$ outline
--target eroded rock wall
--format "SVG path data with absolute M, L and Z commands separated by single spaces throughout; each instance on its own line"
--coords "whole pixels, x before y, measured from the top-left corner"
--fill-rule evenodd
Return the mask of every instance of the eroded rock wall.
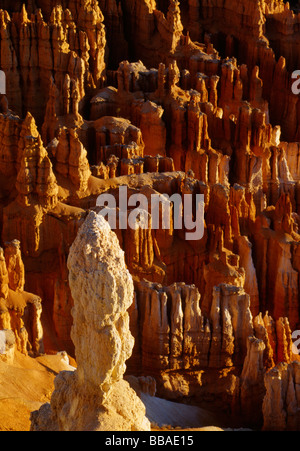
M 9 2 L 0 2 L 0 63 L 7 76 L 7 95 L 0 98 L 0 210 L 1 246 L 16 239 L 20 241 L 23 268 L 19 252 L 11 245 L 2 260 L 0 290 L 2 311 L 6 322 L 8 293 L 33 292 L 43 299 L 47 351 L 66 349 L 74 355 L 74 346 L 71 339 L 73 298 L 67 263 L 70 249 L 84 220 L 91 209 L 97 211 L 96 200 L 101 193 L 113 194 L 117 202 L 120 186 L 128 186 L 127 196 L 143 194 L 149 202 L 152 194 L 165 195 L 203 194 L 205 201 L 204 238 L 190 243 L 185 238 L 186 227 L 176 230 L 171 208 L 170 229 L 145 230 L 141 227 L 116 231 L 127 267 L 135 281 L 135 299 L 130 308 L 130 326 L 135 342 L 128 368 L 134 373 L 153 371 L 158 378 L 158 392 L 172 399 L 192 398 L 200 403 L 209 398 L 212 405 L 243 413 L 247 424 L 251 424 L 252 412 L 262 421 L 262 401 L 266 391 L 264 413 L 266 426 L 272 410 L 286 419 L 278 421 L 282 428 L 299 427 L 290 416 L 285 394 L 276 398 L 279 403 L 273 410 L 267 374 L 281 362 L 288 364 L 299 357 L 291 352 L 291 332 L 299 328 L 299 148 L 299 99 L 291 90 L 291 72 L 298 65 L 297 39 L 299 16 L 283 1 L 160 1 L 81 0 Z M 74 391 L 80 382 L 71 374 L 59 377 L 52 407 L 59 412 L 67 383 Z M 85 351 L 77 342 L 80 379 L 90 376 L 90 357 L 85 363 Z M 71 426 L 66 418 L 60 418 L 60 428 L 85 427 L 78 416 Z M 103 381 L 114 373 L 113 366 L 102 373 Z M 149 226 L 155 221 L 148 207 Z M 14 321 L 22 326 L 19 312 Z M 83 321 L 88 325 L 93 320 L 89 317 Z

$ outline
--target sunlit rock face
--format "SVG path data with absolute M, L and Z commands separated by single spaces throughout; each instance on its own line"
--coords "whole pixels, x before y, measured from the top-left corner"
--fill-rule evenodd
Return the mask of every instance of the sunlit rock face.
M 149 429 L 144 409 L 122 376 L 155 378 L 158 395 L 173 400 L 189 401 L 222 414 L 231 425 L 299 430 L 297 412 L 297 355 L 291 334 L 299 329 L 300 216 L 300 104 L 291 73 L 299 69 L 299 18 L 297 2 L 242 0 L 155 0 L 34 0 L 9 2 L 0 1 L 0 65 L 6 76 L 6 95 L 0 93 L 0 220 L 1 242 L 0 259 L 0 329 L 4 331 L 6 354 L 0 355 L 1 362 L 12 363 L 17 352 L 32 356 L 65 350 L 78 362 L 77 372 L 58 375 L 52 401 L 33 417 L 32 429 L 52 428 L 62 430 L 118 428 Z M 150 206 L 152 195 L 204 197 L 204 237 L 190 241 L 186 239 L 187 226 L 175 227 L 182 214 L 172 205 L 169 228 L 150 229 L 155 222 Z M 127 219 L 133 210 L 132 195 L 143 195 L 146 202 L 147 227 L 120 227 L 120 188 L 126 187 Z M 112 194 L 117 226 L 114 234 L 99 216 L 98 195 Z M 120 417 L 116 414 L 118 402 L 126 409 Z
M 111 430 L 150 430 L 150 424 L 145 416 L 145 408 L 135 392 L 123 378 L 126 368 L 125 363 L 132 353 L 134 341 L 129 329 L 129 316 L 127 311 L 133 300 L 133 281 L 125 265 L 124 254 L 120 248 L 118 240 L 103 217 L 90 212 L 71 248 L 68 261 L 70 287 L 74 301 L 72 313 L 74 321 L 71 334 L 75 347 L 77 370 L 72 373 L 62 373 L 57 376 L 51 403 L 51 411 L 48 410 L 51 425 L 56 424 L 55 429 L 66 431 L 92 430 L 96 431 Z M 40 430 L 44 422 L 45 406 L 33 416 L 32 429 Z

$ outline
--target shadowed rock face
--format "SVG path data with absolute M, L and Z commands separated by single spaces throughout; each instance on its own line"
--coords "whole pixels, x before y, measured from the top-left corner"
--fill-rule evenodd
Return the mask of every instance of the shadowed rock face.
M 291 431 L 298 431 L 299 429 L 299 362 L 294 362 L 290 364 L 281 363 L 269 371 L 265 376 L 266 395 L 263 401 L 264 430 L 275 431 L 282 431 L 286 430 Z
M 6 361 L 13 361 L 15 351 L 19 351 L 25 355 L 38 355 L 44 352 L 43 333 L 43 327 L 41 322 L 42 306 L 42 301 L 40 297 L 24 290 L 25 282 L 25 272 L 20 249 L 20 243 L 17 239 L 13 241 L 5 243 L 5 249 L 0 248 L 0 289 L 1 293 L 0 306 L 0 330 L 5 332 L 6 338 L 4 344 L 9 348 L 9 352 L 0 352 L 0 359 Z
M 292 331 L 299 329 L 299 262 L 300 190 L 299 161 L 300 117 L 299 96 L 292 93 L 292 71 L 297 70 L 299 49 L 299 16 L 282 0 L 198 0 L 121 0 L 34 0 L 10 2 L 3 0 L 0 5 L 0 64 L 7 77 L 6 96 L 0 97 L 0 224 L 1 236 L 0 267 L 0 327 L 16 338 L 8 340 L 10 359 L 15 348 L 25 353 L 68 351 L 78 362 L 77 372 L 58 376 L 51 406 L 44 406 L 32 422 L 37 429 L 51 416 L 52 428 L 70 430 L 122 427 L 147 428 L 143 408 L 123 379 L 125 369 L 131 375 L 156 377 L 158 394 L 173 400 L 188 398 L 200 404 L 208 398 L 211 409 L 235 414 L 233 422 L 242 419 L 242 425 L 269 428 L 272 422 L 282 429 L 297 428 L 297 373 L 292 350 Z M 168 230 L 118 229 L 114 235 L 96 214 L 96 199 L 102 193 L 110 193 L 119 201 L 119 186 L 127 186 L 127 200 L 134 194 L 143 194 L 148 201 L 148 219 L 152 225 L 151 195 L 205 195 L 204 238 L 193 242 L 185 241 L 186 229 L 176 230 L 173 208 Z M 122 392 L 128 410 L 122 418 L 114 414 Z M 78 414 L 69 418 L 61 413 L 69 401 Z M 84 388 L 89 399 L 98 398 L 89 412 L 85 400 Z

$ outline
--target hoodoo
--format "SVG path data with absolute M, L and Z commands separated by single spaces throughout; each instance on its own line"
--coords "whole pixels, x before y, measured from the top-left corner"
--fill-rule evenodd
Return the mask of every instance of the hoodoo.
M 74 305 L 72 312 L 73 324 L 71 334 L 75 347 L 76 360 L 78 367 L 74 372 L 62 372 L 55 380 L 55 388 L 50 405 L 42 406 L 40 411 L 32 414 L 32 430 L 45 430 L 74 431 L 104 431 L 125 430 L 145 431 L 150 430 L 150 424 L 145 415 L 145 408 L 135 392 L 123 378 L 126 369 L 125 362 L 131 356 L 134 341 L 129 329 L 129 316 L 127 311 L 133 301 L 133 281 L 125 265 L 124 254 L 119 245 L 117 237 L 102 216 L 92 212 L 88 216 L 71 248 L 68 261 L 69 279 Z
M 299 430 L 299 411 L 300 260 L 300 117 L 299 75 L 300 1 L 277 0 L 25 0 L 0 0 L 0 430 L 129 431 L 203 428 L 273 430 Z

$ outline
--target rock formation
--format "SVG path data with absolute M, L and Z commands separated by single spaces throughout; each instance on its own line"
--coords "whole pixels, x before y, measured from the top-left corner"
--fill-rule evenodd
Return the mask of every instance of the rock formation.
M 63 372 L 55 379 L 55 389 L 51 402 L 51 408 L 42 407 L 40 411 L 32 414 L 32 430 L 41 430 L 46 422 L 44 416 L 46 412 L 49 418 L 48 429 L 67 431 L 150 430 L 150 424 L 145 416 L 145 409 L 141 401 L 123 378 L 126 369 L 125 362 L 130 357 L 134 343 L 129 328 L 129 316 L 127 311 L 133 300 L 133 281 L 125 265 L 124 255 L 119 246 L 118 240 L 103 217 L 91 212 L 87 218 L 71 248 L 68 261 L 70 286 L 74 300 L 72 338 L 75 345 L 76 358 L 78 369 L 72 373 Z M 76 403 L 76 410 L 72 407 Z
M 7 352 L 0 353 L 0 358 L 5 359 L 13 359 L 14 350 L 18 350 L 25 355 L 29 353 L 33 355 L 38 355 L 44 352 L 43 333 L 43 327 L 41 322 L 42 304 L 41 298 L 24 290 L 25 282 L 25 276 L 24 265 L 22 260 L 19 241 L 15 240 L 5 244 L 5 251 L 0 247 L 0 285 L 1 289 L 0 308 L 0 330 L 5 331 L 6 337 L 5 341 L 12 349 Z
M 263 429 L 270 431 L 294 431 L 299 430 L 299 362 L 294 362 L 290 364 L 281 363 L 269 371 L 265 376 L 266 395 L 263 401 L 263 412 L 264 420 Z
M 297 354 L 293 354 L 292 334 L 300 325 L 299 285 L 300 259 L 299 97 L 292 90 L 292 72 L 298 69 L 299 14 L 296 5 L 280 0 L 209 0 L 205 1 L 149 0 L 34 0 L 9 2 L 0 1 L 0 65 L 6 76 L 6 94 L 0 97 L 0 247 L 0 328 L 5 331 L 8 358 L 15 348 L 31 355 L 42 352 L 41 337 L 46 352 L 66 351 L 77 359 L 78 371 L 58 376 L 51 404 L 33 416 L 33 428 L 44 429 L 47 418 L 51 429 L 75 430 L 114 427 L 144 429 L 144 409 L 123 379 L 127 360 L 126 377 L 154 377 L 158 394 L 168 399 L 189 401 L 225 414 L 232 426 L 297 429 Z M 176 209 L 174 200 L 169 209 L 170 228 L 152 227 L 157 219 L 151 208 L 151 197 L 181 199 L 189 193 L 194 201 L 189 220 L 195 219 L 197 194 L 204 195 L 204 237 L 194 241 L 185 240 L 188 228 L 183 211 Z M 85 249 L 90 249 L 79 231 L 87 216 L 91 228 L 100 221 L 104 229 L 88 235 L 96 247 L 104 241 L 107 253 L 99 249 L 109 282 L 117 283 L 119 275 L 109 269 L 119 255 L 134 281 L 134 293 L 128 272 L 120 287 L 127 288 L 126 302 L 101 278 L 102 295 L 95 286 L 97 262 Z M 106 207 L 97 201 L 100 194 L 112 194 L 117 226 L 111 244 L 105 241 L 106 225 L 94 215 Z M 104 350 L 110 349 L 110 359 L 94 351 L 105 338 L 93 323 L 101 298 L 103 323 L 112 338 Z M 72 420 L 61 412 L 77 389 L 79 410 Z M 133 403 L 123 418 L 113 415 L 121 392 Z M 134 227 L 121 227 L 122 221 L 129 221 L 134 206 L 147 221 L 147 229 L 135 217 Z M 123 213 L 118 204 L 124 193 L 125 200 L 140 199 Z M 74 266 L 81 260 L 92 272 L 74 274 Z M 87 417 L 84 398 L 97 394 Z M 114 306 L 114 313 L 105 313 L 107 306 Z M 128 323 L 135 342 L 130 338 Z M 90 339 L 95 348 L 86 345 Z
M 83 1 L 77 6 L 64 9 L 59 4 L 53 5 L 46 23 L 43 16 L 43 7 L 35 11 L 31 6 L 32 13 L 28 14 L 25 2 L 20 10 L 9 15 L 7 11 L 2 11 L 1 18 L 2 37 L 1 41 L 2 67 L 7 77 L 7 96 L 12 99 L 10 106 L 13 110 L 20 114 L 29 110 L 33 113 L 40 125 L 43 121 L 49 94 L 56 87 L 52 105 L 57 116 L 64 114 L 65 90 L 65 79 L 68 74 L 71 81 L 68 97 L 71 105 L 70 112 L 76 115 L 78 104 L 83 101 L 86 89 L 92 89 L 97 83 L 101 84 L 104 76 L 105 66 L 104 60 L 105 44 L 105 36 L 103 22 L 103 15 L 95 1 Z M 79 22 L 76 27 L 74 20 L 75 16 Z
M 138 316 L 131 313 L 133 319 L 138 317 L 141 341 L 140 346 L 141 351 L 140 362 L 144 373 L 167 370 L 193 369 L 206 367 L 217 368 L 230 367 L 243 361 L 246 355 L 247 339 L 253 332 L 252 317 L 249 306 L 249 297 L 239 288 L 227 285 L 220 285 L 214 289 L 210 315 L 206 317 L 201 313 L 200 304 L 200 294 L 196 287 L 183 284 L 175 284 L 169 287 L 165 287 L 147 282 L 140 282 L 136 287 L 137 299 L 136 308 L 138 312 Z M 138 328 L 133 326 L 134 330 Z

